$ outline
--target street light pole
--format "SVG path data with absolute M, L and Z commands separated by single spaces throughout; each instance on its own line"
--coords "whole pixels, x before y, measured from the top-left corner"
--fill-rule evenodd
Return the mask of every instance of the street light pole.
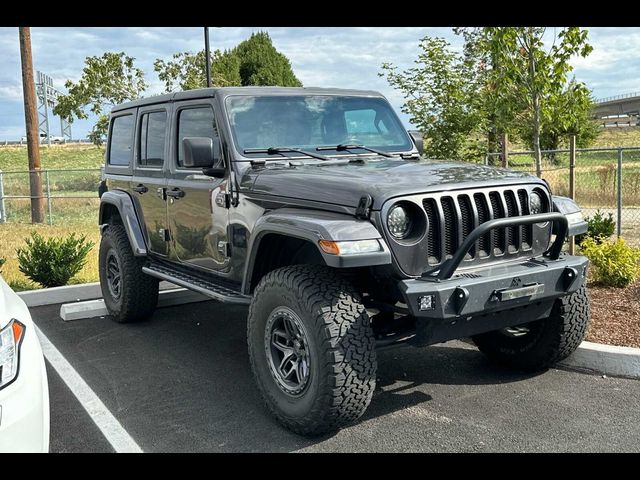
M 205 48 L 206 66 L 206 71 L 207 87 L 212 87 L 211 76 L 211 61 L 210 54 L 209 31 L 209 27 L 204 27 Z

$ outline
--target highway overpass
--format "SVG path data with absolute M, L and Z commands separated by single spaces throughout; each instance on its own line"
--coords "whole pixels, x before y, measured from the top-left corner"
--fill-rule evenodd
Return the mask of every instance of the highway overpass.
M 637 125 L 640 121 L 640 92 L 635 92 L 596 100 L 592 113 L 594 118 L 602 119 L 604 124 L 613 124 L 613 123 Z

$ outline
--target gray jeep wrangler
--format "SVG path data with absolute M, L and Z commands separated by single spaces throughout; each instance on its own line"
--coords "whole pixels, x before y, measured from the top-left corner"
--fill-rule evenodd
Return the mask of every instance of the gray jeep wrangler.
M 566 237 L 587 231 L 579 207 L 569 199 L 552 195 L 545 181 L 524 173 L 474 164 L 421 159 L 422 139 L 409 135 L 385 98 L 377 92 L 311 88 L 246 87 L 201 89 L 147 98 L 116 106 L 111 114 L 99 214 L 102 237 L 99 255 L 101 289 L 111 317 L 118 322 L 140 321 L 151 316 L 157 303 L 159 280 L 166 280 L 223 302 L 248 305 L 247 339 L 253 375 L 269 409 L 284 426 L 300 434 L 316 435 L 331 431 L 361 416 L 371 401 L 376 381 L 376 350 L 401 345 L 425 346 L 468 336 L 491 361 L 522 370 L 543 370 L 570 355 L 583 339 L 590 318 L 585 283 L 587 259 L 561 252 Z

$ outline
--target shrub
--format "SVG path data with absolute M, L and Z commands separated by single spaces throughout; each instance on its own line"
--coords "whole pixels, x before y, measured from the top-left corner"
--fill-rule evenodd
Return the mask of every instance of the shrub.
M 640 271 L 640 249 L 635 248 L 626 244 L 622 238 L 615 241 L 605 241 L 599 242 L 595 239 L 587 236 L 582 243 L 581 248 L 581 252 L 590 259 L 591 267 L 591 272 L 594 281 L 601 285 L 621 288 L 625 287 L 635 281 Z
M 6 261 L 6 259 L 2 257 L 0 257 L 0 275 L 2 272 L 2 268 Z
M 608 213 L 608 217 L 605 218 L 604 214 L 599 210 L 597 210 L 593 217 L 586 217 L 585 219 L 588 224 L 588 232 L 584 235 L 576 236 L 576 242 L 579 246 L 583 242 L 586 237 L 590 237 L 597 243 L 601 243 L 612 236 L 615 231 L 615 223 L 612 213 Z
M 20 271 L 32 280 L 46 287 L 62 286 L 67 284 L 70 279 L 82 269 L 86 262 L 86 256 L 95 244 L 91 241 L 86 241 L 86 234 L 76 239 L 75 232 L 66 237 L 52 237 L 46 240 L 34 230 L 30 239 L 26 239 L 26 247 L 16 249 Z

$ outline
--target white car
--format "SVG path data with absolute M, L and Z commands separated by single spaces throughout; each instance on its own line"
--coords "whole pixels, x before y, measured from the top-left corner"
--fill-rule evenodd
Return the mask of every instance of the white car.
M 43 354 L 29 311 L 22 299 L 16 295 L 0 276 L 0 452 L 49 452 L 50 423 L 48 383 Z
M 65 138 L 61 136 L 50 135 L 52 136 L 50 136 L 52 144 L 53 143 L 65 143 Z M 47 135 L 44 133 L 40 133 L 40 143 L 46 143 L 47 141 Z M 21 142 L 25 142 L 27 141 L 27 137 L 26 136 L 22 136 L 21 138 Z

